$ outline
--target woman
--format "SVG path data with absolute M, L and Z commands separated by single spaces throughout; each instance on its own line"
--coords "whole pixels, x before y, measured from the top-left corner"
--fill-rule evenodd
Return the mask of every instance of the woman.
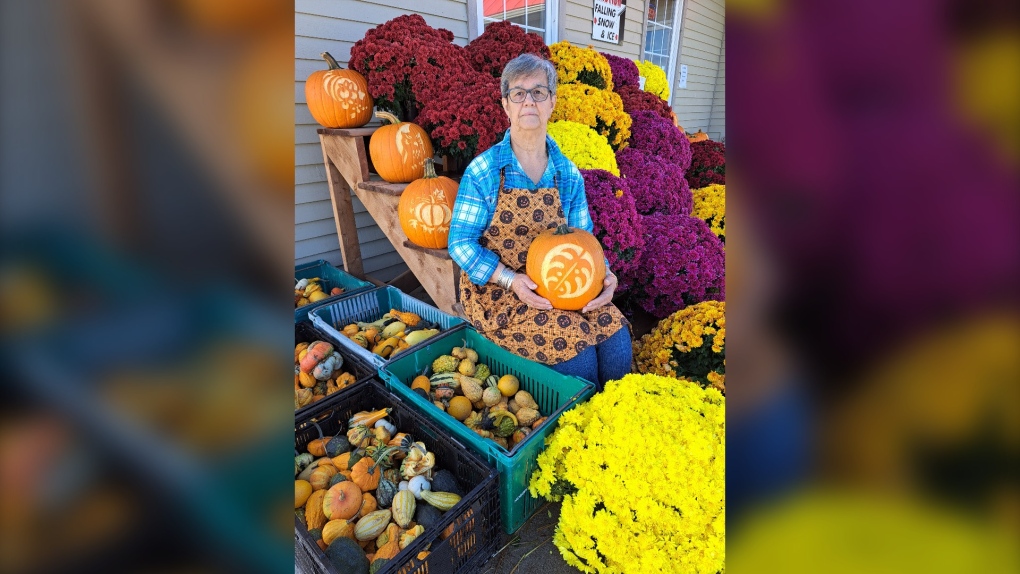
M 528 249 L 537 234 L 563 223 L 591 232 L 592 228 L 582 177 L 576 166 L 562 154 L 554 140 L 547 135 L 547 125 L 556 102 L 557 71 L 550 62 L 532 54 L 524 54 L 507 63 L 501 78 L 502 104 L 511 125 L 503 140 L 471 161 L 460 184 L 451 225 L 449 253 L 461 269 L 461 298 L 467 316 L 477 331 L 509 351 L 546 364 L 561 373 L 578 376 L 596 383 L 599 391 L 608 380 L 618 379 L 630 371 L 632 352 L 628 321 L 611 302 L 618 280 L 608 267 L 602 292 L 579 312 L 553 309 L 549 301 L 535 293 L 537 285 L 524 273 Z

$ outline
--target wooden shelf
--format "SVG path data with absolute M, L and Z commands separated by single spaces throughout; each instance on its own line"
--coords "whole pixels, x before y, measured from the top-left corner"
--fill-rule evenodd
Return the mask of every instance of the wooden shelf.
M 321 135 L 327 135 L 347 137 L 360 137 L 371 136 L 379 127 L 362 127 L 360 128 L 337 129 L 331 128 L 318 128 L 317 133 Z
M 441 311 L 461 316 L 465 315 L 458 299 L 459 267 L 450 257 L 448 251 L 422 248 L 409 242 L 399 223 L 398 208 L 400 198 L 408 183 L 387 183 L 370 171 L 365 139 L 377 128 L 362 128 L 341 130 L 321 128 L 318 132 L 323 152 L 335 220 L 345 267 L 353 275 L 364 278 L 364 271 L 354 218 L 351 191 L 357 196 L 407 265 L 413 276 Z M 405 292 L 414 287 L 404 282 Z
M 409 249 L 416 250 L 440 259 L 452 260 L 447 249 L 435 249 L 422 247 L 412 243 L 409 239 L 404 241 L 404 246 Z
M 390 183 L 383 180 L 376 174 L 370 174 L 370 179 L 358 184 L 358 189 L 364 191 L 375 192 L 393 196 L 400 197 L 408 184 L 406 183 Z

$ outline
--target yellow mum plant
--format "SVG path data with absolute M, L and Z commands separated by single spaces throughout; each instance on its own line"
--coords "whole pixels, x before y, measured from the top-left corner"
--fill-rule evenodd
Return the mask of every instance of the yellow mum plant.
M 660 322 L 652 331 L 633 343 L 634 357 L 638 372 L 692 380 L 704 385 L 712 385 L 725 393 L 725 301 L 704 301 L 679 310 Z
M 592 47 L 582 48 L 574 46 L 569 41 L 562 41 L 549 46 L 551 60 L 557 70 L 558 84 L 562 85 L 570 83 L 580 83 L 592 86 L 599 89 L 613 90 L 612 71 L 608 60 Z
M 725 185 L 719 184 L 714 184 L 705 187 L 693 190 L 693 207 L 692 216 L 704 220 L 713 232 L 725 243 Z
M 608 383 L 604 392 L 561 416 L 557 430 L 547 439 L 547 448 L 537 457 L 538 469 L 531 475 L 530 494 L 564 502 L 553 540 L 566 562 L 586 573 L 660 574 L 670 572 L 715 574 L 725 569 L 725 397 L 715 388 L 702 389 L 697 383 L 653 375 L 630 374 Z
M 658 96 L 662 99 L 668 102 L 670 94 L 670 89 L 667 76 L 664 70 L 655 64 L 649 61 L 642 62 L 636 61 L 635 62 L 639 70 L 640 76 L 645 78 L 645 83 L 644 90 Z
M 547 132 L 556 142 L 562 153 L 580 169 L 601 169 L 609 172 L 618 177 L 620 173 L 617 163 L 615 153 L 605 138 L 586 125 L 569 121 L 557 121 L 548 124 Z
M 556 105 L 549 121 L 553 122 L 566 120 L 586 125 L 605 137 L 614 150 L 619 150 L 626 146 L 626 142 L 630 138 L 631 118 L 624 110 L 622 99 L 614 91 L 598 89 L 584 84 L 565 84 L 558 87 Z

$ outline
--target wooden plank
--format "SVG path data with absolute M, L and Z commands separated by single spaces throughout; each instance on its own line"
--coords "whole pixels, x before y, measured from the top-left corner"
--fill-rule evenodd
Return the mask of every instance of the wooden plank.
M 339 136 L 346 137 L 359 137 L 370 136 L 377 130 L 379 126 L 374 126 L 370 127 L 352 128 L 342 129 L 319 127 L 316 132 L 321 135 Z
M 368 192 L 379 193 L 396 197 L 400 197 L 408 184 L 406 183 L 390 183 L 383 180 L 376 175 L 373 175 L 372 179 L 359 183 L 358 189 Z
M 404 241 L 404 246 L 410 249 L 414 249 L 441 259 L 451 259 L 448 249 L 436 249 L 428 248 L 416 245 L 408 239 Z
M 361 137 L 343 137 L 324 134 L 320 134 L 320 139 L 323 151 L 325 157 L 332 160 L 350 188 L 355 189 L 363 181 L 369 178 L 367 158 L 364 141 Z
M 323 141 L 323 158 L 326 169 L 334 218 L 339 239 L 339 243 L 344 264 L 344 268 L 352 275 L 359 278 L 365 277 L 360 247 L 357 236 L 357 231 L 351 199 L 350 188 L 337 166 L 326 151 L 326 145 Z

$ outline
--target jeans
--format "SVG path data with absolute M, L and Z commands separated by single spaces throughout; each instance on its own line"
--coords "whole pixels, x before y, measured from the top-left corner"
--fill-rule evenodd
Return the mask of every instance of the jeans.
M 596 383 L 596 392 L 602 392 L 607 381 L 619 379 L 631 372 L 632 353 L 631 340 L 629 328 L 624 326 L 607 339 L 593 347 L 589 347 L 571 359 L 548 367 L 562 374 L 576 376 Z

